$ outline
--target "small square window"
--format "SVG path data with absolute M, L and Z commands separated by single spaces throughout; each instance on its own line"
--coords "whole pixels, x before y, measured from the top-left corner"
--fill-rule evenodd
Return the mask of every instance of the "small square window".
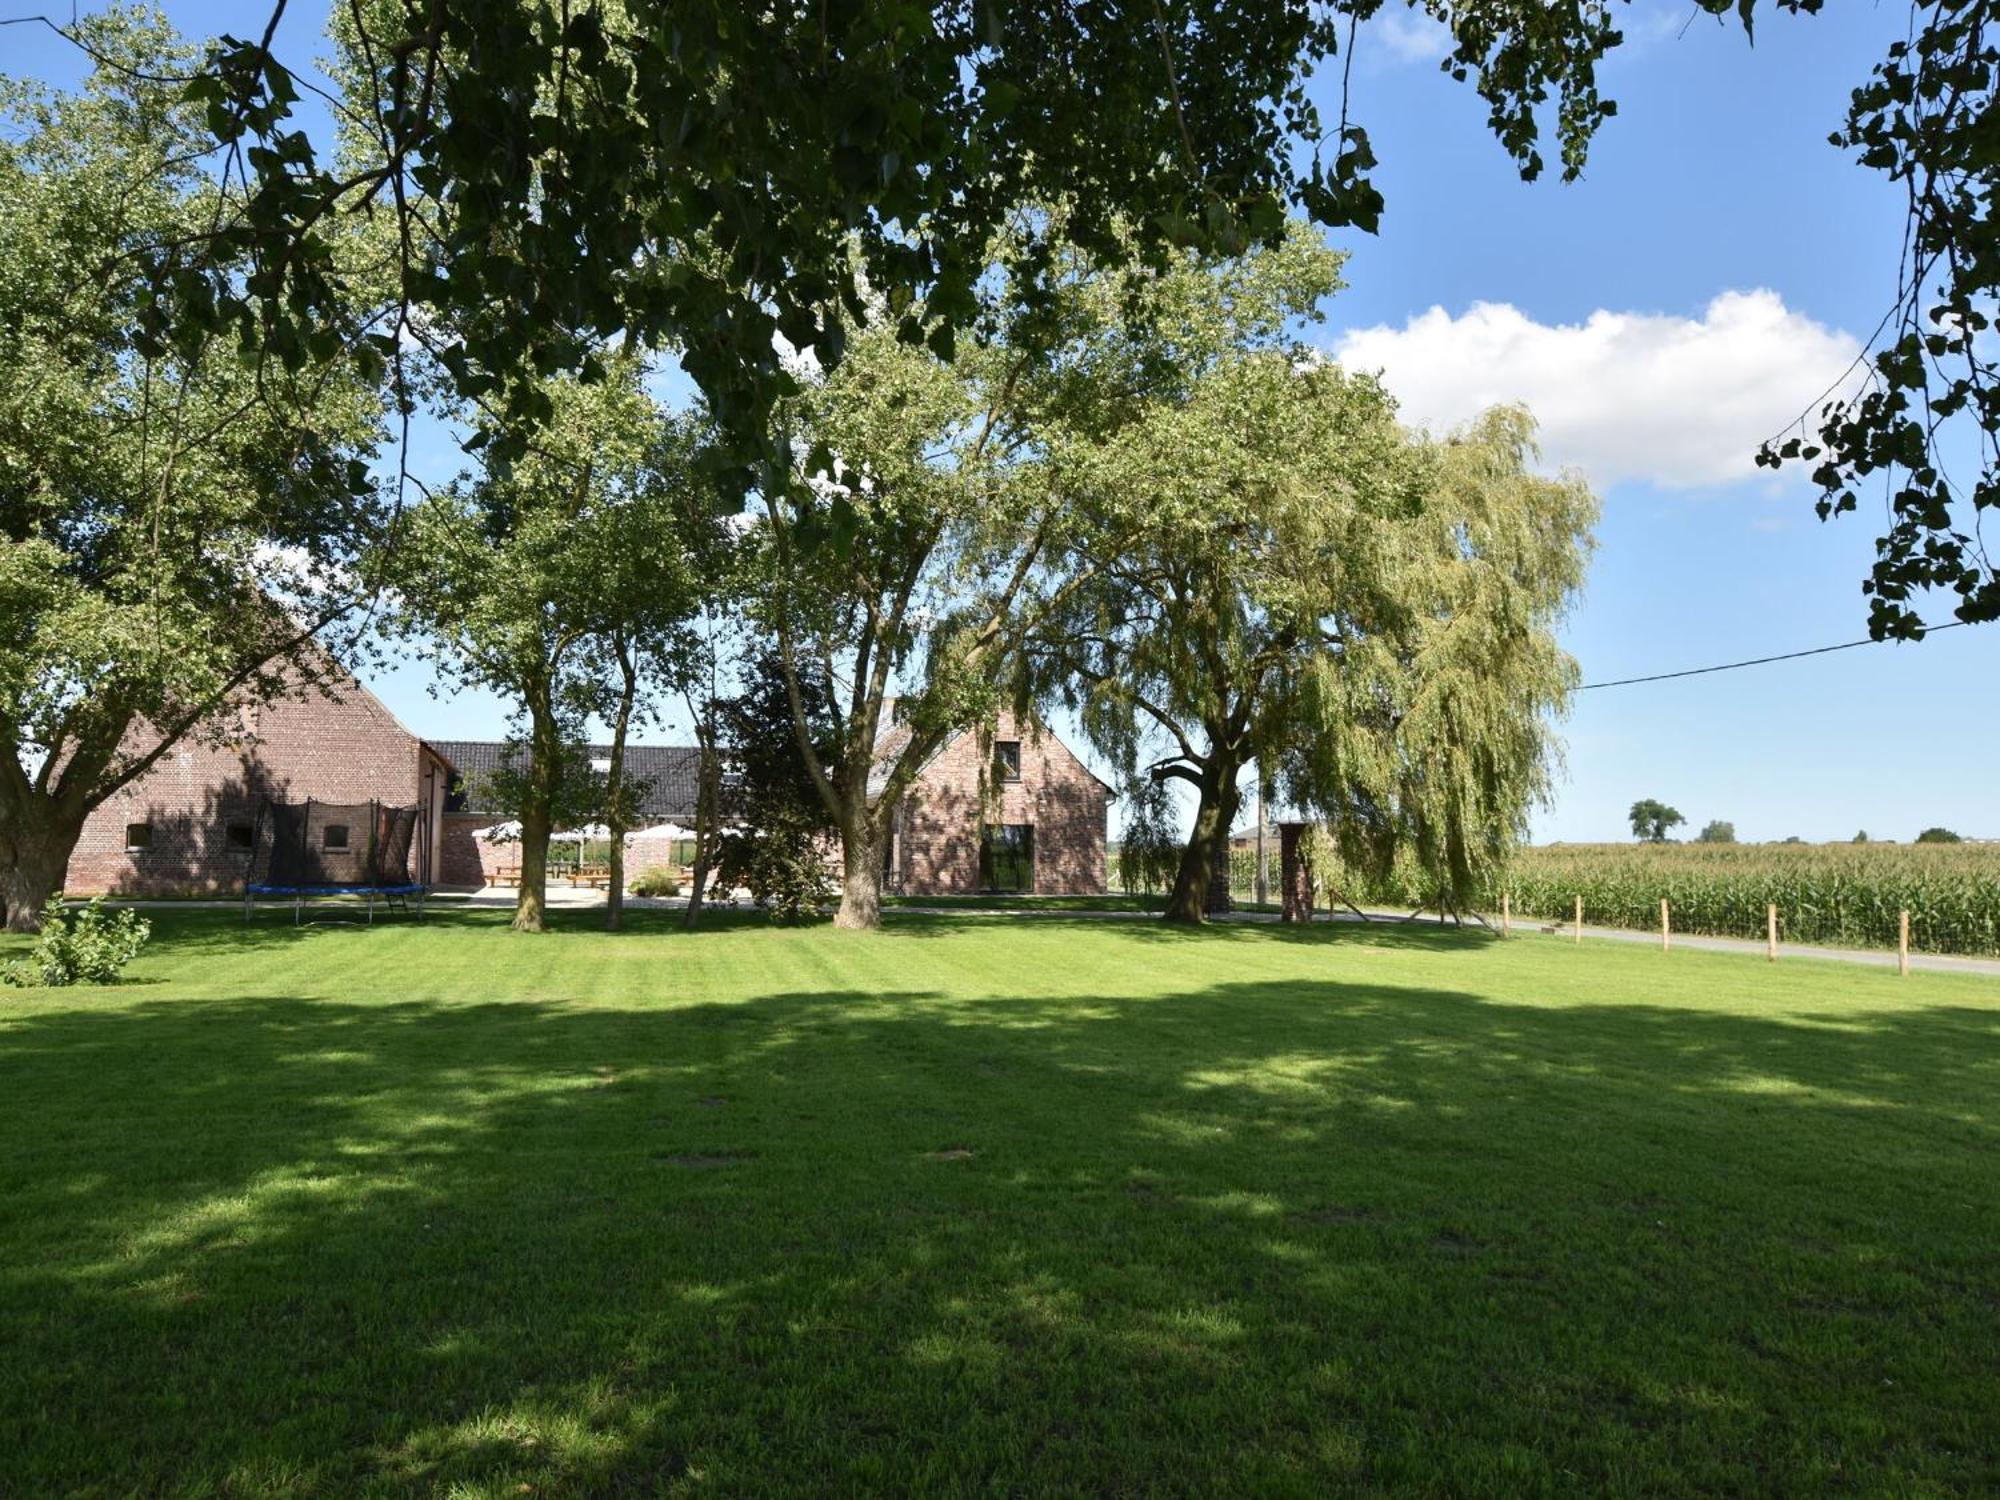
M 132 852 L 149 850 L 152 846 L 152 824 L 143 822 L 127 824 L 125 832 L 125 849 Z
M 253 851 L 255 840 L 255 825 L 248 821 L 238 820 L 227 823 L 225 831 L 225 846 L 227 851 L 233 853 L 245 853 Z
M 326 825 L 323 830 L 323 848 L 329 850 L 346 850 L 349 846 L 349 828 L 345 825 Z
M 1001 781 L 1019 781 L 1021 774 L 1020 742 L 1010 741 L 996 741 L 994 759 L 996 774 Z

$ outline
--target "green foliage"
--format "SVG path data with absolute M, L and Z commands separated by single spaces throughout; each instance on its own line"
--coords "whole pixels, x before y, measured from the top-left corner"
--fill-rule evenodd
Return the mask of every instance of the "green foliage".
M 144 948 L 151 934 L 151 923 L 134 909 L 126 908 L 113 917 L 105 916 L 102 895 L 67 916 L 60 895 L 51 897 L 42 914 L 39 936 L 26 961 L 12 961 L 0 969 L 0 980 L 17 987 L 114 984 L 123 970 Z
M 716 526 L 713 494 L 695 471 L 698 423 L 662 413 L 645 389 L 645 372 L 635 361 L 620 360 L 600 382 L 552 379 L 543 390 L 551 412 L 532 456 L 504 461 L 487 446 L 477 476 L 437 491 L 412 511 L 390 562 L 404 607 L 399 624 L 433 646 L 435 664 L 450 680 L 495 691 L 529 710 L 528 698 L 568 730 L 607 705 L 615 671 L 609 659 L 613 636 L 633 636 L 655 667 L 674 655 L 679 629 L 700 601 L 692 554 Z
M 794 727 L 794 709 L 783 668 L 773 655 L 752 662 L 742 693 L 717 705 L 721 749 L 734 775 L 725 787 L 719 816 L 729 830 L 720 839 L 716 868 L 725 885 L 740 885 L 780 923 L 795 924 L 810 919 L 833 894 L 826 858 L 838 832 L 799 750 Z M 837 730 L 832 705 L 813 678 L 800 682 L 800 700 L 813 741 L 823 755 L 828 753 Z
M 1127 796 L 1128 817 L 1117 856 L 1117 879 L 1125 893 L 1150 897 L 1170 887 L 1182 851 L 1169 784 L 1147 778 L 1132 788 Z
M 1291 801 L 1331 820 L 1349 860 L 1385 864 L 1410 847 L 1448 890 L 1466 890 L 1525 833 L 1526 813 L 1545 789 L 1553 749 L 1547 721 L 1563 704 L 1575 670 L 1552 633 L 1581 580 L 1596 503 L 1579 482 L 1534 474 L 1530 419 L 1502 410 L 1439 443 L 1405 433 L 1380 385 L 1330 366 L 1296 336 L 1340 283 L 1340 259 L 1300 225 L 1279 247 L 1218 264 L 1188 257 L 1129 296 L 1104 309 L 1073 361 L 1116 400 L 1086 407 L 1055 462 L 1065 492 L 1078 497 L 1077 583 L 1037 660 L 1053 690 L 1071 697 L 1089 739 L 1127 774 L 1188 782 L 1199 799 L 1169 914 L 1192 920 L 1210 863 L 1236 812 L 1239 772 L 1254 760 Z
M 1911 8 L 1910 31 L 1851 95 L 1846 120 L 1830 139 L 1866 167 L 1884 173 L 1906 206 L 1895 299 L 1878 332 L 1861 380 L 1800 421 L 1799 432 L 1761 450 L 1759 464 L 1804 463 L 1821 494 L 1816 506 L 1822 520 L 1886 501 L 1891 519 L 1864 587 L 1873 637 L 1921 638 L 1919 605 L 1938 591 L 1957 595 L 1954 612 L 1961 622 L 2000 620 L 2000 575 L 1979 539 L 1979 519 L 2000 503 L 2000 466 L 1993 440 L 2000 427 L 2000 379 L 1987 352 L 2000 276 L 1991 203 L 2000 186 L 2000 156 L 1992 148 L 1995 103 L 2000 100 L 2000 32 L 1990 0 L 1928 0 Z M 1983 455 L 1977 476 L 1952 472 L 1966 452 Z M 1794 9 L 1816 9 L 1816 0 L 1795 0 Z
M 635 895 L 648 898 L 667 898 L 680 896 L 682 888 L 681 879 L 677 873 L 661 867 L 647 867 L 631 882 L 630 891 Z
M 575 11 L 496 0 L 445 0 L 420 8 L 374 2 L 339 8 L 345 119 L 342 161 L 330 171 L 292 120 L 293 75 L 258 42 L 224 39 L 188 90 L 219 139 L 247 152 L 255 197 L 217 236 L 226 247 L 256 250 L 266 277 L 284 292 L 249 328 L 277 350 L 355 321 L 314 230 L 367 210 L 397 220 L 401 298 L 460 336 L 441 359 L 463 396 L 504 391 L 512 415 L 543 411 L 534 387 L 506 372 L 581 367 L 597 339 L 619 333 L 650 349 L 675 347 L 738 443 L 738 458 L 782 468 L 765 420 L 793 383 L 774 351 L 777 336 L 833 365 L 864 321 L 949 357 L 960 334 L 978 330 L 988 242 L 1030 203 L 1066 203 L 1074 242 L 1098 263 L 1124 260 L 1134 241 L 1155 264 L 1175 245 L 1231 252 L 1276 239 L 1292 205 L 1324 224 L 1374 227 L 1381 208 L 1368 136 L 1354 121 L 1322 122 L 1308 82 L 1379 1 L 1161 0 L 1150 14 L 1105 0 L 930 5 L 911 0 L 815 7 L 636 1 Z M 1496 134 L 1526 176 L 1540 172 L 1540 115 L 1550 99 L 1566 177 L 1609 108 L 1596 94 L 1595 63 L 1621 39 L 1608 9 L 1517 0 L 1466 0 L 1450 6 L 1455 76 L 1475 78 Z M 230 324 L 242 305 L 229 281 L 196 274 L 176 284 L 175 321 Z M 1046 310 L 1058 279 L 1046 255 L 1027 255 L 1003 269 Z M 526 433 L 510 427 L 502 441 L 525 452 Z
M 400 612 L 392 627 L 425 644 L 445 681 L 489 689 L 511 703 L 524 727 L 522 758 L 498 777 L 500 802 L 521 817 L 523 856 L 516 920 L 521 930 L 543 930 L 541 876 L 549 831 L 590 816 L 629 820 L 635 788 L 624 785 L 613 799 L 581 755 L 585 729 L 593 714 L 625 728 L 643 693 L 676 682 L 687 660 L 687 625 L 704 593 L 696 561 L 718 527 L 713 488 L 697 471 L 698 420 L 666 417 L 648 394 L 639 361 L 619 357 L 596 382 L 559 377 L 543 383 L 549 414 L 532 454 L 508 460 L 493 443 L 484 447 L 479 475 L 433 492 L 412 511 L 385 563 L 397 585 Z
M 1733 823 L 1725 820 L 1713 820 L 1704 825 L 1696 837 L 1696 842 L 1707 844 L 1734 844 L 1737 840 Z
M 1631 806 L 1628 816 L 1634 837 L 1642 841 L 1656 843 L 1666 842 L 1671 828 L 1685 824 L 1686 820 L 1679 811 L 1655 799 L 1648 798 L 1637 801 Z
M 476 777 L 477 786 L 467 786 L 477 805 L 517 822 L 534 806 L 545 807 L 551 831 L 575 829 L 600 820 L 604 803 L 604 777 L 593 769 L 587 747 L 573 740 L 558 744 L 556 776 L 538 774 L 527 745 L 515 738 L 502 743 L 494 768 Z
M 800 368 L 801 394 L 782 411 L 796 463 L 791 487 L 764 491 L 762 521 L 746 549 L 757 561 L 750 613 L 774 641 L 780 669 L 814 690 L 833 712 L 823 748 L 815 737 L 806 768 L 842 838 L 846 877 L 841 920 L 864 926 L 871 920 L 870 881 L 903 791 L 950 735 L 992 721 L 1004 707 L 1025 717 L 1035 696 L 1028 663 L 1038 637 L 1093 563 L 1075 550 L 1084 498 L 1063 479 L 1066 454 L 1093 445 L 1122 419 L 1123 401 L 1089 359 L 1121 329 L 1127 291 L 1148 279 L 1133 265 L 1102 274 L 1062 241 L 1065 219 L 1054 212 L 989 247 L 996 263 L 1039 252 L 1055 256 L 1063 274 L 1056 317 L 1044 322 L 1001 275 L 980 291 L 988 338 L 948 363 L 882 324 L 853 340 L 837 369 Z
M 1342 102 L 1337 124 L 1322 121 L 1311 91 L 1381 0 L 1157 0 L 1150 17 L 1112 0 L 750 7 L 637 0 L 579 11 L 498 0 L 442 0 L 420 7 L 371 1 L 337 8 L 340 159 L 328 163 L 292 115 L 300 86 L 266 42 L 223 38 L 180 95 L 246 182 L 247 198 L 194 237 L 143 241 L 164 296 L 144 310 L 151 348 L 222 334 L 287 370 L 340 343 L 400 371 L 409 334 L 463 398 L 495 400 L 510 417 L 494 440 L 517 456 L 550 406 L 535 376 L 597 369 L 603 339 L 678 351 L 730 435 L 717 464 L 737 486 L 782 484 L 790 459 L 769 415 L 796 388 L 778 340 L 836 365 L 854 328 L 871 322 L 949 359 L 963 333 L 982 333 L 988 243 L 1032 204 L 1066 203 L 1074 242 L 1100 266 L 1138 254 L 1157 269 L 1176 247 L 1225 254 L 1276 243 L 1293 208 L 1323 225 L 1375 229 L 1383 209 L 1370 139 Z M 1914 600 L 1950 588 L 1963 621 L 2000 617 L 2000 580 L 1976 541 L 1978 517 L 2000 500 L 2000 473 L 1954 485 L 1945 460 L 2000 428 L 2000 390 L 1978 348 L 2000 280 L 1987 210 L 2000 170 L 1987 139 L 2000 62 L 1987 0 L 1925 0 L 1876 72 L 1856 89 L 1834 143 L 1888 176 L 1908 201 L 1896 302 L 1861 388 L 1823 407 L 1816 441 L 1791 436 L 1759 458 L 1811 463 L 1822 516 L 1849 511 L 1876 473 L 1888 479 L 1893 517 L 1868 585 L 1874 634 L 1920 635 Z M 1444 71 L 1475 86 L 1492 132 L 1526 178 L 1541 173 L 1544 122 L 1552 123 L 1564 177 L 1580 173 L 1597 127 L 1617 109 L 1598 89 L 1597 66 L 1624 38 L 1618 6 L 1520 0 L 1422 0 L 1448 40 Z M 336 247 L 343 223 L 378 217 L 390 290 L 357 299 Z M 1053 256 L 1037 250 L 1000 267 L 1044 321 L 1055 321 L 1061 279 Z M 1698 0 L 1749 30 L 1758 0 Z M 1818 12 L 1824 0 L 1765 0 L 1788 12 Z
M 1915 842 L 1919 844 L 1956 844 L 1962 842 L 1961 836 L 1948 828 L 1940 827 L 1930 827 L 1921 831 L 1917 836 Z
M 236 207 L 233 193 L 202 168 L 207 136 L 175 79 L 195 64 L 164 23 L 146 12 L 115 10 L 78 21 L 78 34 L 101 60 L 78 88 L 61 94 L 0 77 L 0 622 L 0 900 L 31 916 L 58 878 L 84 815 L 189 735 L 219 735 L 235 723 L 224 708 L 292 690 L 333 670 L 312 637 L 367 596 L 373 582 L 360 561 L 385 519 L 367 470 L 382 431 L 380 394 L 359 364 L 333 348 L 269 370 L 244 361 L 233 331 L 208 325 L 162 348 L 141 330 L 164 303 L 143 251 L 153 245 L 189 247 Z M 211 263 L 255 322 L 260 301 L 240 257 Z M 355 232 L 330 249 L 349 276 L 360 276 Z

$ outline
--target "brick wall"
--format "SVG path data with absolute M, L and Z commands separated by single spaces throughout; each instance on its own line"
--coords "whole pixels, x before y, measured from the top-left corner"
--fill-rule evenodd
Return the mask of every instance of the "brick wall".
M 447 813 L 443 816 L 440 842 L 439 883 L 446 886 L 476 888 L 492 883 L 493 878 L 502 868 L 517 868 L 521 857 L 518 840 L 494 844 L 482 837 L 487 830 L 507 820 L 490 813 Z M 626 872 L 628 882 L 649 868 L 660 867 L 677 871 L 674 841 L 663 838 L 634 838 L 628 839 L 626 847 Z
M 506 820 L 490 814 L 446 813 L 443 818 L 439 854 L 439 882 L 447 886 L 476 888 L 490 883 L 494 874 L 503 866 L 519 866 L 519 842 L 493 843 L 481 837 L 487 830 Z
M 892 885 L 907 894 L 963 894 L 978 892 L 981 837 L 984 824 L 1027 824 L 1033 827 L 1033 891 L 1037 894 L 1099 894 L 1104 891 L 1108 791 L 1055 735 L 1030 725 L 1017 732 L 1011 716 L 1002 715 L 991 740 L 1020 742 L 1020 779 L 988 784 L 982 800 L 980 775 L 991 746 L 976 733 L 962 733 L 945 747 L 912 785 L 901 811 Z
M 420 743 L 367 690 L 349 682 L 333 698 L 315 693 L 229 713 L 218 736 L 194 736 L 168 752 L 148 774 L 116 793 L 90 815 L 71 859 L 65 886 L 70 893 L 168 894 L 241 891 L 249 855 L 228 848 L 229 824 L 253 822 L 264 800 L 415 803 L 423 797 Z M 135 823 L 151 826 L 150 848 L 140 851 L 127 849 L 127 827 Z

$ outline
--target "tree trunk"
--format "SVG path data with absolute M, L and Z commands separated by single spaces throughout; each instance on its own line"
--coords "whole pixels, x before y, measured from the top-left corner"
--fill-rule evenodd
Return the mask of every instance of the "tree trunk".
M 551 830 L 550 814 L 546 804 L 537 799 L 522 810 L 520 877 L 516 909 L 511 925 L 513 931 L 539 933 L 546 932 L 546 897 L 547 861 Z
M 696 835 L 691 886 L 683 921 L 684 930 L 693 931 L 697 925 L 714 856 L 720 807 L 720 769 L 716 749 L 716 728 L 712 695 L 703 713 L 695 717 L 698 748 L 695 830 Z
M 516 910 L 511 926 L 515 932 L 545 933 L 548 855 L 556 797 L 564 771 L 561 739 L 554 716 L 543 703 L 531 703 L 530 763 L 520 819 L 522 826 L 520 876 Z
M 842 899 L 834 922 L 837 927 L 861 930 L 879 929 L 882 873 L 881 848 L 881 830 L 876 825 L 877 820 L 865 817 L 851 820 L 843 832 L 843 878 Z
M 19 814 L 19 826 L 0 837 L 0 911 L 6 932 L 30 934 L 40 932 L 42 912 L 49 897 L 60 892 L 66 880 L 68 862 L 81 832 L 85 813 L 66 816 L 60 807 L 38 798 Z
M 60 852 L 47 845 L 36 845 L 23 851 L 0 871 L 0 908 L 5 914 L 5 931 L 12 933 L 35 933 L 40 931 L 42 913 L 49 897 L 60 892 L 66 875 L 67 847 Z
M 1197 783 L 1200 796 L 1190 836 L 1184 849 L 1163 918 L 1170 923 L 1201 924 L 1210 908 L 1210 889 L 1218 859 L 1226 859 L 1228 834 L 1238 806 L 1237 776 L 1241 768 L 1240 761 L 1212 754 Z
M 626 744 L 637 691 L 637 672 L 628 646 L 621 637 L 616 648 L 622 679 L 606 782 L 606 825 L 610 834 L 608 862 L 606 931 L 620 931 L 625 893 L 624 842 L 629 820 L 626 805 L 624 765 Z
M 619 825 L 609 825 L 611 832 L 608 861 L 606 931 L 616 932 L 620 930 L 624 898 L 624 830 Z

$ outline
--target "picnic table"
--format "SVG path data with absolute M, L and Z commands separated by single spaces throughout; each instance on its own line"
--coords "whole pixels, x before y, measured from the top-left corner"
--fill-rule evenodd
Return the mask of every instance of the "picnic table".
M 550 880 L 567 879 L 572 888 L 603 888 L 610 883 L 610 871 L 608 865 L 589 864 L 580 866 L 552 867 L 548 873 Z M 489 875 L 487 883 L 493 886 L 520 886 L 521 864 L 515 863 L 497 866 Z

